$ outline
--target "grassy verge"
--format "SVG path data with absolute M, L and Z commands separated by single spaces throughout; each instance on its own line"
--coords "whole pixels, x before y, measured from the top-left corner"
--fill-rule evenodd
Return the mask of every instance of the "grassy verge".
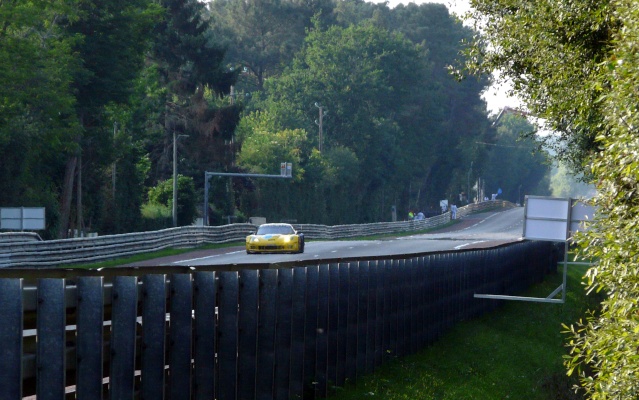
M 140 254 L 133 256 L 124 258 L 120 258 L 97 263 L 85 264 L 78 264 L 64 265 L 59 268 L 78 268 L 91 269 L 115 267 L 134 263 L 158 258 L 165 257 L 187 253 L 200 250 L 213 249 L 239 246 L 243 246 L 245 242 L 232 242 L 230 243 L 224 243 L 204 245 L 194 248 L 171 248 L 153 252 Z
M 567 352 L 565 345 L 566 338 L 562 333 L 561 323 L 571 324 L 585 315 L 585 309 L 595 309 L 601 299 L 586 295 L 580 282 L 586 270 L 585 266 L 570 266 L 568 275 L 566 304 L 554 304 L 493 300 L 503 302 L 496 311 L 477 319 L 461 323 L 430 347 L 417 354 L 395 360 L 383 366 L 372 375 L 359 378 L 356 385 L 351 384 L 344 388 L 337 388 L 331 400 L 344 400 L 370 398 L 393 399 L 449 400 L 470 399 L 486 400 L 495 399 L 524 399 L 528 400 L 581 399 L 571 388 L 577 381 L 566 376 L 562 358 Z M 530 290 L 525 296 L 545 297 L 562 282 L 562 273 L 558 272 Z

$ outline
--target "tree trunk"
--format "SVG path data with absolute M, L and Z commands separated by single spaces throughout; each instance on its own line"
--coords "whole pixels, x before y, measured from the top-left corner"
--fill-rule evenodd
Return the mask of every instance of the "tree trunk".
M 60 222 L 58 232 L 58 238 L 67 238 L 70 216 L 71 205 L 74 185 L 75 171 L 78 159 L 77 156 L 72 156 L 67 162 L 66 167 L 62 195 L 60 203 Z

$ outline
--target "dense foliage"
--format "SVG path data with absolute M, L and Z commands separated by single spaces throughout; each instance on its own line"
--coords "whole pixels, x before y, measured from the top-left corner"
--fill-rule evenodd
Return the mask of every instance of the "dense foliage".
M 97 231 L 102 234 L 136 231 L 165 225 L 168 203 L 148 196 L 171 181 L 174 171 L 192 180 L 193 186 L 178 185 L 178 210 L 190 210 L 178 216 L 179 224 L 190 224 L 203 210 L 204 171 L 277 174 L 280 162 L 293 162 L 293 179 L 211 178 L 210 205 L 211 224 L 257 215 L 276 220 L 332 224 L 389 221 L 393 205 L 402 219 L 411 208 L 434 212 L 441 198 L 453 202 L 479 177 L 489 182 L 493 171 L 513 171 L 509 176 L 494 176 L 508 200 L 516 201 L 519 184 L 531 189 L 543 181 L 545 166 L 523 175 L 523 169 L 504 168 L 494 144 L 510 134 L 494 130 L 480 95 L 490 82 L 486 76 L 457 82 L 446 69 L 461 62 L 462 42 L 475 34 L 440 4 L 411 5 L 394 8 L 353 0 L 280 1 L 192 0 L 27 0 L 0 2 L 0 156 L 0 206 L 45 206 L 47 211 L 47 238 L 66 237 L 72 229 Z M 521 165 L 537 165 L 536 158 L 527 152 Z M 157 223 L 147 222 L 151 215 L 159 215 Z M 321 144 L 317 123 L 323 123 Z
M 590 230 L 577 238 L 585 256 L 598 262 L 587 274 L 588 288 L 606 294 L 601 310 L 569 328 L 571 356 L 565 361 L 570 373 L 578 370 L 583 389 L 591 399 L 636 399 L 639 394 L 639 365 L 637 353 L 639 346 L 639 266 L 637 256 L 639 252 L 638 232 L 639 220 L 639 140 L 636 129 L 639 124 L 637 109 L 639 21 L 639 12 L 634 1 L 622 0 L 600 1 L 582 1 L 570 0 L 533 2 L 516 0 L 473 0 L 477 16 L 484 22 L 485 42 L 477 40 L 474 54 L 481 68 L 490 69 L 497 67 L 507 76 L 515 80 L 515 90 L 525 98 L 527 107 L 549 122 L 559 136 L 564 155 L 591 175 L 598 193 L 593 202 L 599 208 Z

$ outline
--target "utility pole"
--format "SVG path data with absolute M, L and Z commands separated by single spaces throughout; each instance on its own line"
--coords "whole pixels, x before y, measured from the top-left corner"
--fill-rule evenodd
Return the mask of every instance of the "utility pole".
M 112 170 L 112 196 L 115 207 L 116 180 L 116 163 L 115 158 L 113 163 Z M 113 137 L 114 147 L 115 145 L 117 129 L 117 122 L 114 122 L 113 129 Z
M 322 152 L 323 132 L 323 119 L 324 115 L 328 112 L 324 112 L 324 107 L 317 102 L 315 102 L 315 106 L 319 109 L 319 120 L 314 121 L 316 122 L 316 123 L 319 127 L 319 140 L 318 149 L 320 153 Z
M 173 227 L 177 227 L 177 150 L 176 146 L 177 142 L 176 132 L 173 129 L 173 191 L 172 195 L 173 199 L 172 204 L 172 219 Z
M 172 213 L 172 217 L 173 227 L 177 227 L 177 179 L 177 139 L 184 137 L 188 137 L 188 135 L 176 135 L 175 129 L 173 132 L 173 190 Z

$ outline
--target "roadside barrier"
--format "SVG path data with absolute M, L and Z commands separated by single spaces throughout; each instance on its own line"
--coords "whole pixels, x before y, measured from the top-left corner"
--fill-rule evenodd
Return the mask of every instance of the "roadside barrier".
M 433 343 L 453 325 L 497 308 L 499 301 L 473 298 L 474 293 L 517 294 L 555 270 L 564 247 L 547 242 L 522 241 L 487 249 L 422 254 L 400 257 L 346 259 L 325 264 L 321 260 L 257 266 L 115 268 L 98 270 L 33 268 L 0 270 L 0 392 L 5 400 L 22 400 L 24 396 L 63 400 L 66 392 L 76 392 L 77 398 L 134 398 L 134 393 L 142 399 L 317 399 L 326 397 L 339 387 L 373 371 L 389 360 L 411 354 Z

